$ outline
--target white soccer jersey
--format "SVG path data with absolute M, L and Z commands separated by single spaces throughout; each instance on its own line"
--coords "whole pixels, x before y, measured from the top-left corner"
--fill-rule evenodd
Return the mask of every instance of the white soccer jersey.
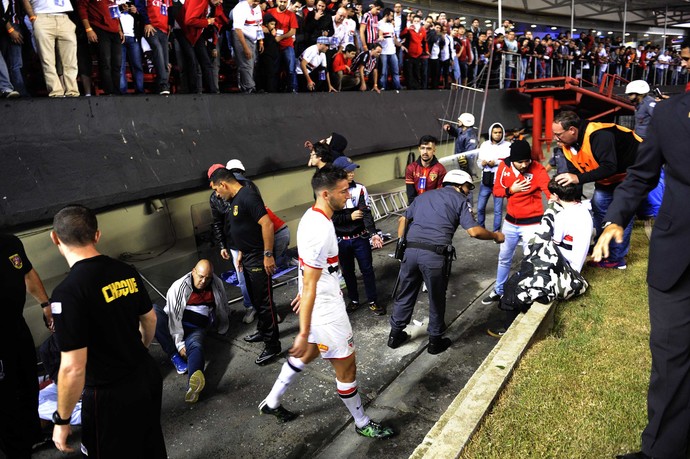
M 584 264 L 590 244 L 592 234 L 593 224 L 589 209 L 589 202 L 583 202 L 577 204 L 567 205 L 555 216 L 553 241 L 557 244 L 561 252 L 568 261 L 572 268 L 579 272 Z
M 317 283 L 315 303 L 312 315 L 312 325 L 326 324 L 332 322 L 344 314 L 346 315 L 343 297 L 340 289 L 337 238 L 332 221 L 321 211 L 312 207 L 305 212 L 299 224 L 297 234 L 297 243 L 300 269 L 299 274 L 299 292 L 302 293 L 303 283 L 303 267 L 307 266 L 321 270 L 321 275 Z

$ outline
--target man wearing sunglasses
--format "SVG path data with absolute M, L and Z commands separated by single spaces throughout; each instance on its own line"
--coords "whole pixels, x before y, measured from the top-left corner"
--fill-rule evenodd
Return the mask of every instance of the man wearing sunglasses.
M 605 213 L 613 199 L 613 192 L 626 176 L 626 171 L 636 160 L 638 147 L 642 139 L 630 129 L 611 123 L 592 122 L 580 119 L 578 115 L 571 111 L 563 111 L 555 116 L 552 126 L 554 136 L 560 143 L 568 163 L 569 172 L 557 175 L 556 180 L 561 185 L 595 183 L 595 190 L 592 200 L 593 219 L 597 238 L 601 235 Z M 632 220 L 626 228 L 623 243 L 612 243 L 609 258 L 596 262 L 590 261 L 587 266 L 614 269 L 627 269 L 625 258 L 629 249 L 632 227 Z

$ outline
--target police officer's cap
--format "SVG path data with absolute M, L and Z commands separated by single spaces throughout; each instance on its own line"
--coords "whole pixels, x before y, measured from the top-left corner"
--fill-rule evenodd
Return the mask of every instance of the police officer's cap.
M 472 183 L 472 179 L 470 175 L 466 172 L 458 169 L 449 171 L 444 177 L 443 181 L 443 185 L 453 185 L 460 186 L 466 183 L 468 183 L 473 190 L 474 184 Z

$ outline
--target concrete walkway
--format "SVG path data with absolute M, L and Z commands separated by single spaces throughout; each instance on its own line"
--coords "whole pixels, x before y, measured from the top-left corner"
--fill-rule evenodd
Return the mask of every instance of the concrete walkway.
M 386 346 L 389 329 L 388 316 L 377 317 L 363 307 L 351 315 L 357 350 L 359 387 L 369 416 L 393 425 L 399 436 L 385 441 L 370 440 L 357 435 L 349 414 L 335 392 L 335 374 L 327 362 L 318 359 L 310 365 L 288 391 L 283 401 L 285 407 L 301 415 L 289 424 L 279 424 L 274 417 L 260 416 L 257 407 L 273 384 L 285 357 L 261 368 L 253 363 L 262 345 L 245 343 L 241 338 L 252 332 L 256 324 L 242 324 L 243 306 L 234 302 L 230 331 L 224 336 L 208 336 L 206 343 L 206 387 L 196 405 L 184 404 L 187 377 L 177 375 L 158 345 L 151 350 L 165 376 L 162 420 L 169 458 L 376 458 L 409 457 L 447 457 L 446 450 L 434 450 L 448 440 L 439 420 L 463 418 L 464 414 L 454 401 L 499 341 L 485 334 L 486 327 L 500 317 L 497 306 L 481 306 L 481 299 L 493 285 L 499 246 L 489 241 L 476 241 L 460 229 L 453 240 L 459 256 L 454 264 L 447 294 L 447 336 L 453 340 L 453 346 L 442 354 L 434 356 L 427 353 L 428 297 L 421 292 L 409 331 L 414 339 L 393 351 Z M 164 262 L 138 266 L 143 274 L 164 293 L 170 283 L 192 267 L 198 255 L 188 249 L 180 247 L 167 253 Z M 390 294 L 400 263 L 390 257 L 394 247 L 390 244 L 375 253 L 374 259 L 380 303 L 391 309 Z M 297 291 L 293 281 L 276 290 L 275 302 L 286 318 L 280 327 L 283 350 L 289 349 L 298 330 L 298 318 L 290 311 L 289 303 Z M 34 456 L 38 458 L 66 457 L 53 449 L 47 448 Z M 384 232 L 394 232 L 397 221 L 389 218 L 378 225 Z M 229 286 L 229 296 L 237 296 L 240 290 Z M 78 449 L 78 428 L 71 444 Z M 154 302 L 163 301 L 151 290 Z M 458 442 L 447 443 L 453 451 Z M 420 448 L 427 448 L 427 455 L 423 456 Z M 445 421 L 445 429 L 454 424 Z

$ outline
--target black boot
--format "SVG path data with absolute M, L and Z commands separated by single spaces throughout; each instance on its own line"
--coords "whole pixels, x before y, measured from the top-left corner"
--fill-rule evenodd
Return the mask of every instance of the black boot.
M 441 336 L 429 336 L 429 344 L 427 350 L 429 354 L 438 354 L 443 352 L 451 346 L 452 342 L 449 338 L 445 338 Z
M 409 339 L 409 335 L 405 332 L 401 330 L 397 331 L 391 330 L 387 344 L 389 348 L 396 349 Z

